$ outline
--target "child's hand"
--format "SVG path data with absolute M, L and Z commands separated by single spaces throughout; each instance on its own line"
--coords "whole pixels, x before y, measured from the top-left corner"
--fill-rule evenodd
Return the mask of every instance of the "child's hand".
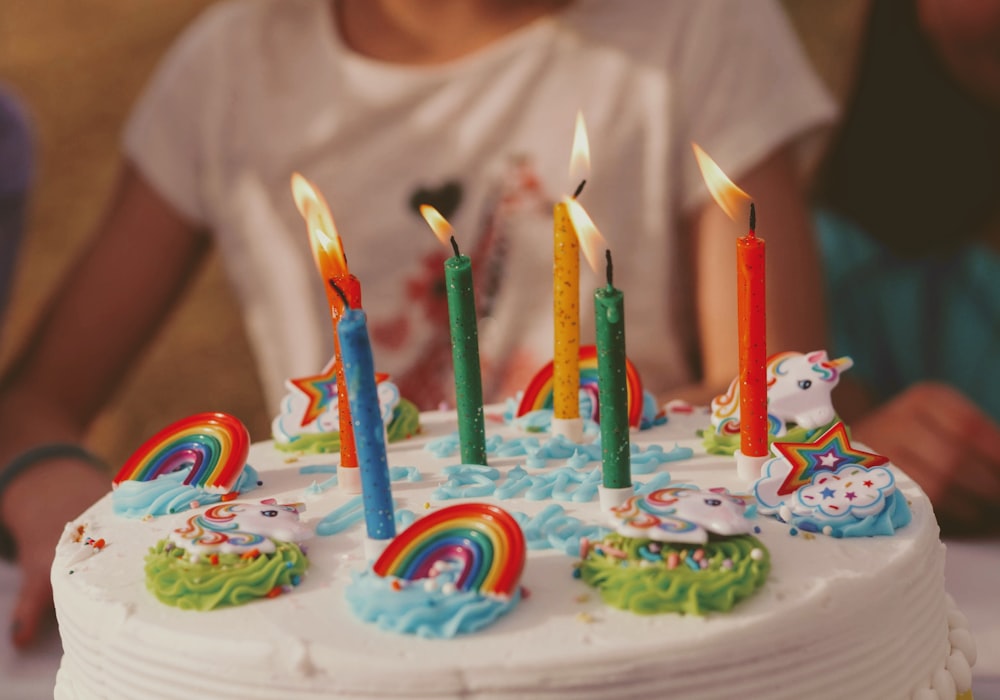
M 1000 532 L 1000 427 L 962 394 L 950 386 L 938 383 L 926 382 L 912 386 L 854 424 L 853 435 L 857 440 L 889 458 L 919 484 L 929 497 L 945 534 L 977 535 Z
M 36 642 L 53 608 L 50 573 L 55 547 L 66 523 L 80 515 L 85 509 L 110 489 L 110 477 L 90 464 L 71 459 L 53 460 L 27 470 L 10 483 L 0 499 L 0 513 L 17 546 L 17 561 L 22 573 L 22 582 L 10 624 L 12 641 L 16 647 L 27 647 Z

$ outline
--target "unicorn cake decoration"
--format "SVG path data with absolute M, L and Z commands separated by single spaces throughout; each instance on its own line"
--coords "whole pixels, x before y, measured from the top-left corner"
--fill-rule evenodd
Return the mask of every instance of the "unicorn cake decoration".
M 598 589 L 605 604 L 639 614 L 684 613 L 703 615 L 709 612 L 725 612 L 762 586 L 769 572 L 770 560 L 766 547 L 752 534 L 758 530 L 748 516 L 747 498 L 731 494 L 724 489 L 704 490 L 689 486 L 673 486 L 634 496 L 609 511 L 609 521 L 615 531 L 596 542 L 581 543 L 581 558 L 576 573 L 586 583 Z
M 825 349 L 808 353 L 784 352 L 771 356 L 766 364 L 769 435 L 769 439 L 806 440 L 818 435 L 833 424 L 837 418 L 832 402 L 831 393 L 839 382 L 841 374 L 853 366 L 851 357 L 829 359 Z M 716 454 L 732 454 L 738 448 L 740 429 L 740 391 L 738 378 L 733 380 L 726 392 L 712 400 L 710 421 L 713 429 L 704 434 L 705 446 L 708 452 Z
M 300 522 L 299 515 L 304 506 L 300 503 L 280 504 L 273 498 L 256 503 L 234 502 L 219 504 L 188 517 L 184 525 L 175 529 L 152 548 L 145 559 L 146 586 L 160 602 L 184 609 L 206 610 L 243 604 L 258 598 L 277 596 L 299 585 L 309 564 L 298 543 L 312 536 L 312 530 Z

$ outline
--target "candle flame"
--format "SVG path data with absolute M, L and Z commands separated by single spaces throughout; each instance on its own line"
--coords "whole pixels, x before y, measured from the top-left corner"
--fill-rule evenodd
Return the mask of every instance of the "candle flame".
M 590 174 L 590 157 L 589 142 L 582 112 L 577 112 L 572 150 L 569 169 L 569 174 L 572 191 L 576 189 L 580 182 L 586 180 Z
M 441 243 L 448 247 L 450 240 L 454 233 L 454 229 L 446 219 L 438 211 L 435 207 L 427 204 L 422 204 L 419 209 L 421 214 Z
M 692 143 L 693 150 L 704 180 L 713 198 L 731 220 L 737 221 L 745 217 L 746 204 L 752 199 L 747 193 L 734 184 L 724 172 L 706 152 L 697 143 Z
M 580 247 L 588 263 L 595 273 L 599 273 L 603 252 L 607 247 L 607 243 L 582 205 L 574 199 L 568 197 L 563 200 L 567 206 L 569 216 L 580 243 Z
M 302 175 L 296 172 L 291 177 L 291 189 L 296 206 L 306 223 L 314 260 L 323 277 L 328 280 L 334 277 L 348 274 L 349 272 L 341 241 L 328 206 L 320 191 Z

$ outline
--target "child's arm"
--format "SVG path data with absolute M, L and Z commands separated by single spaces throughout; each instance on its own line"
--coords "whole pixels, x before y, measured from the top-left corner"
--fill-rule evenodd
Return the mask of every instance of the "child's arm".
M 43 443 L 82 441 L 86 431 L 166 317 L 207 251 L 208 238 L 183 219 L 131 168 L 127 166 L 97 237 L 72 263 L 28 341 L 0 383 L 0 470 L 23 451 Z M 40 461 L 11 479 L 0 495 L 0 522 L 11 532 L 18 547 L 18 561 L 25 574 L 21 604 L 15 613 L 16 642 L 26 644 L 34 637 L 40 617 L 51 605 L 47 576 L 52 550 L 65 522 L 73 518 L 110 487 L 110 474 L 101 474 L 83 461 L 64 458 Z

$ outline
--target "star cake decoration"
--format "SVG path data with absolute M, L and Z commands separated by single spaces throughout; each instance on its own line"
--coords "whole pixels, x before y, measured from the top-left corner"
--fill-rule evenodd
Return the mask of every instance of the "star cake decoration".
M 320 374 L 299 378 L 292 378 L 288 381 L 301 392 L 308 400 L 308 404 L 302 416 L 301 426 L 305 427 L 318 419 L 337 399 L 338 392 L 337 387 L 336 362 L 332 358 Z M 384 373 L 376 373 L 376 384 L 385 381 L 389 376 Z
M 851 445 L 844 423 L 839 421 L 821 436 L 811 443 L 776 442 L 771 446 L 777 457 L 782 457 L 792 466 L 778 490 L 779 495 L 788 495 L 811 483 L 817 474 L 824 471 L 835 472 L 848 465 L 856 465 L 868 470 L 888 463 L 887 457 L 855 448 Z

